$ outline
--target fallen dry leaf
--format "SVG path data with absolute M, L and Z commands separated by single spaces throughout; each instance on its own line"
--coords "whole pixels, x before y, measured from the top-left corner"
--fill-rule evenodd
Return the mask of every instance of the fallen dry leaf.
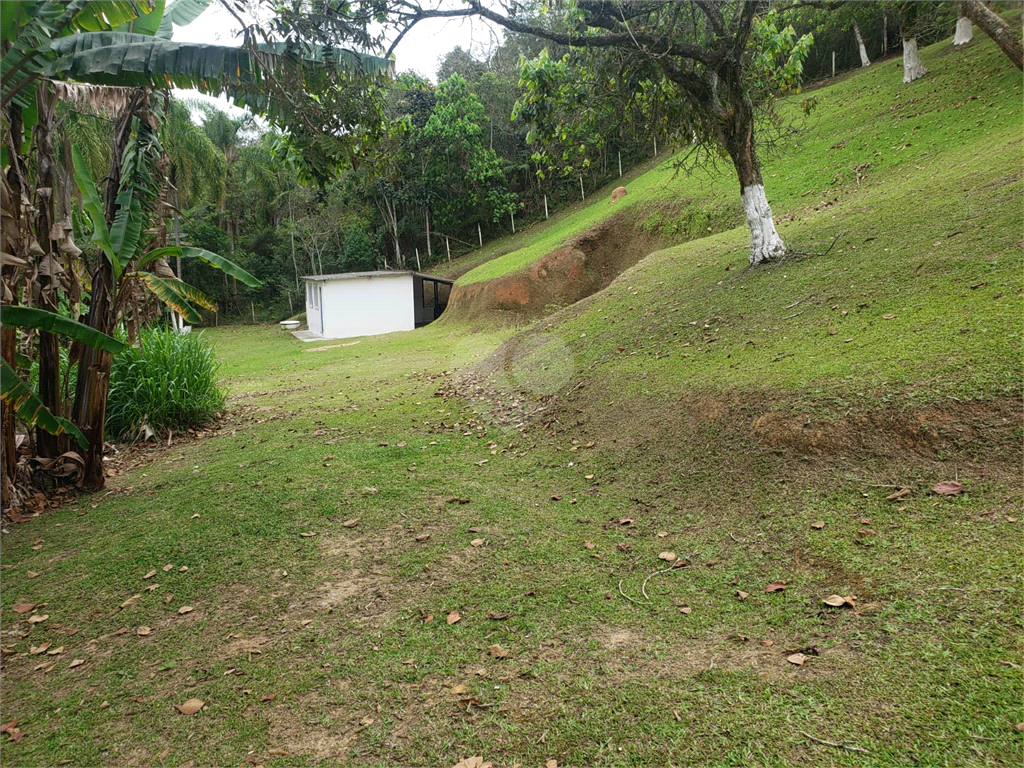
M 47 655 L 53 656 L 54 655 L 58 655 L 64 652 L 64 646 L 59 646 L 59 647 L 47 651 Z
M 426 541 L 430 538 L 431 534 L 429 533 L 423 533 L 415 536 L 415 541 L 422 542 Z
M 938 495 L 957 495 L 963 492 L 965 489 L 964 485 L 958 481 L 955 480 L 951 481 L 941 481 L 931 488 L 932 492 Z
M 16 719 L 0 725 L 0 733 L 6 733 L 12 742 L 18 743 L 25 737 L 22 731 L 16 727 L 18 721 Z
M 119 606 L 121 610 L 130 608 L 137 604 L 141 600 L 142 594 L 137 594 L 125 601 Z
M 48 614 L 43 614 L 41 615 L 33 615 L 28 618 L 28 624 L 36 624 L 45 621 L 49 618 Z
M 676 560 L 676 554 L 670 551 L 664 551 L 658 554 L 658 558 L 664 561 L 668 562 L 672 562 Z
M 197 519 L 201 518 L 201 515 L 198 513 L 194 514 L 193 514 L 190 519 Z
M 45 642 L 38 646 L 30 646 L 30 655 L 37 655 L 42 653 L 46 651 L 52 644 L 51 642 Z
M 149 579 L 153 577 L 157 574 L 157 570 L 153 569 L 148 572 L 143 576 L 143 580 Z
M 358 525 L 362 518 L 355 518 L 344 521 L 341 526 L 348 528 L 352 528 Z
M 482 756 L 476 755 L 464 759 L 455 764 L 454 768 L 491 768 L 492 764 L 489 762 L 485 762 Z
M 760 642 L 760 645 L 764 647 L 770 647 L 774 645 L 774 641 L 770 640 L 764 640 Z
M 75 659 L 69 664 L 69 669 L 77 667 L 85 664 L 85 659 Z
M 485 540 L 481 538 L 476 538 L 478 539 L 475 539 L 470 542 L 471 546 L 475 547 L 479 547 L 483 545 L 485 541 Z
M 658 538 L 664 538 L 668 536 L 670 534 L 666 531 L 661 531 L 656 534 Z
M 26 578 L 31 579 L 37 578 L 39 575 L 38 573 L 30 570 L 26 571 Z
M 894 319 L 896 316 L 896 314 L 889 313 L 883 315 L 883 319 Z
M 181 705 L 176 706 L 179 712 L 185 715 L 191 715 L 196 713 L 202 709 L 205 703 L 202 699 L 194 698 L 186 701 Z
M 554 501 L 560 501 L 562 497 L 560 494 L 554 494 L 552 495 L 551 496 L 551 500 Z
M 300 537 L 309 538 L 317 536 L 316 532 L 308 531 L 306 532 L 300 532 Z
M 449 613 L 446 620 L 448 625 L 452 625 L 460 620 L 461 616 L 457 610 L 453 610 L 453 611 Z
M 272 694 L 266 695 L 260 697 L 259 701 L 261 703 L 273 701 L 277 696 L 277 694 Z
M 910 487 L 902 487 L 893 493 L 887 496 L 885 500 L 893 501 L 898 500 L 904 497 L 912 492 Z
M 505 658 L 509 656 L 509 650 L 504 648 L 498 644 L 493 644 L 488 647 L 488 650 L 493 657 L 498 658 Z
M 584 544 L 585 549 L 589 550 L 593 550 L 597 547 L 596 546 L 595 544 L 587 540 Z
M 451 693 L 458 695 L 465 694 L 469 692 L 469 687 L 463 684 L 458 684 L 451 689 Z
M 545 768 L 557 768 L 558 764 L 557 760 L 553 759 L 548 759 L 545 764 Z
M 151 584 L 146 587 L 146 591 L 153 591 L 159 588 L 161 584 L 157 583 L 152 583 L 154 584 Z
M 152 634 L 152 629 L 147 626 L 139 626 L 136 631 L 137 636 L 147 636 Z
M 852 608 L 855 607 L 855 596 L 842 596 L 834 594 L 823 599 L 823 602 L 828 605 L 834 607 L 842 607 L 847 606 Z
M 788 582 L 780 581 L 769 583 L 765 588 L 765 593 L 771 593 L 785 590 Z
M 795 653 L 786 657 L 786 660 L 790 663 L 798 666 L 803 665 L 805 661 L 810 657 L 802 653 Z
M 687 615 L 691 614 L 693 610 L 692 607 L 686 606 L 680 608 L 680 612 Z
M 172 570 L 174 568 L 174 564 L 167 564 L 161 568 L 164 572 L 168 572 Z
M 31 611 L 37 607 L 37 604 L 25 603 L 20 603 L 13 606 L 12 609 L 15 613 L 19 614 L 23 614 Z
M 819 520 L 819 521 L 812 522 L 811 527 L 819 530 L 825 527 L 825 522 Z
M 191 612 L 195 609 L 190 605 L 186 605 L 180 607 L 177 612 L 180 616 Z
M 746 601 L 750 594 L 741 590 L 737 590 L 736 595 L 740 601 Z

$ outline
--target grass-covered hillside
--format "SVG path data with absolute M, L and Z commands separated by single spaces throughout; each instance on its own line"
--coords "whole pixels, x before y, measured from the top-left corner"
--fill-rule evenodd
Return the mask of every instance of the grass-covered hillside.
M 1022 106 L 1020 73 L 985 38 L 963 52 L 939 44 L 923 52 L 930 76 L 903 87 L 897 61 L 884 62 L 820 90 L 810 125 L 765 171 L 769 197 L 792 254 L 775 266 L 750 270 L 733 175 L 687 178 L 660 167 L 633 181 L 623 206 L 645 225 L 692 238 L 701 215 L 712 233 L 650 255 L 593 296 L 525 326 L 465 324 L 453 316 L 413 333 L 303 345 L 276 327 L 206 330 L 224 366 L 231 413 L 209 433 L 115 458 L 108 489 L 4 530 L 2 542 L 3 722 L 16 720 L 22 739 L 1 738 L 4 765 L 450 765 L 475 756 L 498 765 L 1020 765 L 1023 757 L 1021 524 Z M 466 286 L 514 273 L 616 210 L 601 199 L 493 249 L 509 252 L 464 275 Z M 203 708 L 189 715 L 175 708 L 195 698 Z

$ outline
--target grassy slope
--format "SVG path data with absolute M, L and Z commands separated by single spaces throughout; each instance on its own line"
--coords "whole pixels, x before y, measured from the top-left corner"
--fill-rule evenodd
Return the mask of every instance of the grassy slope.
M 892 61 L 819 93 L 818 126 L 795 152 L 765 171 L 786 238 L 800 250 L 823 251 L 838 230 L 847 233 L 827 257 L 793 258 L 774 269 L 743 271 L 746 232 L 740 229 L 656 254 L 600 294 L 519 337 L 543 342 L 545 356 L 510 352 L 508 377 L 525 403 L 558 392 L 565 403 L 524 431 L 495 425 L 476 412 L 495 406 L 493 393 L 474 401 L 433 397 L 448 370 L 479 365 L 509 333 L 467 336 L 444 324 L 316 351 L 273 329 L 223 329 L 210 334 L 222 357 L 237 411 L 219 434 L 150 453 L 151 463 L 110 479 L 110 490 L 4 533 L 2 611 L 5 636 L 3 720 L 18 719 L 26 740 L 2 745 L 4 764 L 446 764 L 475 753 L 503 763 L 627 764 L 1012 765 L 1021 763 L 1021 607 L 1019 490 L 1020 421 L 934 451 L 816 457 L 764 449 L 745 430 L 751 418 L 774 408 L 817 417 L 978 397 L 980 413 L 1020 389 L 1021 81 L 986 40 L 964 54 L 925 51 L 932 77 L 902 88 Z M 664 549 L 692 557 L 695 566 L 649 580 L 650 606 L 630 602 Z M 52 672 L 34 671 L 41 657 L 21 654 L 45 640 L 65 648 Z M 958 473 L 970 492 L 955 500 L 926 495 L 931 484 Z M 10 609 L 19 600 L 44 603 L 48 620 L 32 629 Z M 123 612 L 116 606 L 148 584 L 141 576 L 167 563 L 156 590 Z M 859 595 L 856 611 L 824 610 L 819 600 L 830 592 Z M 780 651 L 810 646 L 822 654 L 795 668 Z M 172 707 L 194 696 L 210 703 L 199 716 L 179 716 Z M 738 418 L 699 417 L 686 403 L 697 398 Z M 866 755 L 815 744 L 802 733 L 871 750 Z M 914 489 L 898 506 L 884 500 L 890 482 Z M 785 593 L 764 594 L 765 583 L 790 579 Z M 858 189 L 850 168 L 872 162 Z M 499 661 L 486 650 L 496 642 L 511 651 Z M 971 88 L 985 96 L 958 107 Z

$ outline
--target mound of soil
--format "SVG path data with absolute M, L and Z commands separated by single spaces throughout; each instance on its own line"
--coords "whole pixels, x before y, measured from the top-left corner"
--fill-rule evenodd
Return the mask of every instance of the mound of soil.
M 621 273 L 651 253 L 678 242 L 678 238 L 669 238 L 642 227 L 642 218 L 634 208 L 620 213 L 574 237 L 565 245 L 551 252 L 528 266 L 525 270 L 488 281 L 454 286 L 445 314 L 446 318 L 477 324 L 517 324 L 548 315 L 562 307 L 570 305 L 606 287 Z

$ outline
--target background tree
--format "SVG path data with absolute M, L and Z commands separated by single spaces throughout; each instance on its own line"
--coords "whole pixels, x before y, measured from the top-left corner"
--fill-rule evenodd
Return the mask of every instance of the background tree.
M 536 36 L 566 46 L 581 48 L 615 48 L 628 55 L 633 75 L 666 82 L 665 113 L 677 133 L 687 133 L 725 153 L 731 159 L 740 183 L 740 193 L 751 234 L 750 262 L 755 265 L 784 255 L 785 246 L 775 227 L 760 171 L 755 125 L 758 113 L 770 112 L 773 95 L 797 84 L 812 37 L 797 37 L 791 27 L 777 28 L 775 14 L 764 14 L 762 5 L 752 2 L 711 3 L 702 1 L 677 3 L 583 0 L 565 5 L 558 28 L 519 16 L 516 4 L 503 14 L 477 0 L 468 0 L 468 8 L 448 11 L 429 10 L 401 0 L 392 21 L 404 29 L 423 19 L 478 15 L 513 31 Z M 540 111 L 542 89 L 533 104 Z
M 1018 69 L 1024 70 L 1024 48 L 1021 38 L 1013 28 L 1000 16 L 980 0 L 968 0 L 960 4 L 963 14 L 980 27 L 988 36 L 992 38 L 1001 49 Z

